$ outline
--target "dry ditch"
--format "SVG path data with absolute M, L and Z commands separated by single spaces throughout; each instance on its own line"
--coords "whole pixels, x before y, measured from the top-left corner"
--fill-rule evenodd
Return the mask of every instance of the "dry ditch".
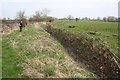
M 32 51 L 31 55 L 32 54 L 36 55 L 32 58 L 26 58 L 26 63 L 23 64 L 24 69 L 23 74 L 24 75 L 29 76 L 27 77 L 40 78 L 48 77 L 51 78 L 75 78 L 73 77 L 82 78 L 92 78 L 97 76 L 91 72 L 86 68 L 85 67 L 83 64 L 79 64 L 70 57 L 67 53 L 67 52 L 60 43 L 50 36 L 50 34 L 45 31 L 45 30 L 38 25 L 41 25 L 37 23 L 33 26 L 36 31 L 37 35 L 38 34 L 35 39 L 31 44 L 25 45 L 25 50 Z M 52 68 L 53 72 L 50 70 L 52 73 L 47 72 L 50 71 L 47 69 L 51 69 L 52 66 Z M 48 73 L 51 75 L 46 75 Z
M 111 51 L 104 45 L 104 43 L 98 41 L 100 40 L 95 40 L 91 38 L 89 38 L 83 35 L 76 35 L 69 32 L 65 30 L 60 30 L 62 29 L 55 28 L 49 24 L 48 24 L 45 29 L 45 30 L 58 40 L 68 51 L 69 52 L 71 52 L 72 51 L 74 56 L 77 57 L 76 61 L 82 61 L 85 65 L 86 63 L 86 66 L 100 77 L 105 78 L 120 78 L 120 60 L 119 58 L 115 58 L 115 57 Z M 72 57 L 75 59 L 73 56 Z

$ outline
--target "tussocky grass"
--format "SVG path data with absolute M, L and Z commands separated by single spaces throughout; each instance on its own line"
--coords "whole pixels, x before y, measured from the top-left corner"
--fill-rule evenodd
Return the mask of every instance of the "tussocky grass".
M 118 44 L 119 46 L 118 41 L 118 23 L 116 22 L 110 22 L 94 21 L 76 21 L 78 22 L 74 21 L 61 20 L 57 20 L 52 23 L 53 26 L 58 28 L 65 29 L 73 33 L 88 35 L 90 37 L 97 39 L 99 39 L 106 43 L 106 46 L 114 53 L 118 56 L 120 57 L 120 54 L 118 52 Z M 87 33 L 91 31 L 93 31 L 99 33 L 95 35 L 91 35 Z M 67 28 L 70 26 L 77 26 L 74 28 Z
M 44 27 L 40 27 L 38 23 L 37 27 L 36 29 L 34 25 L 32 25 L 26 28 L 23 28 L 23 30 L 20 34 L 19 30 L 17 30 L 13 32 L 5 37 L 3 37 L 2 44 L 2 77 L 5 78 L 24 78 L 33 77 L 38 78 L 55 77 L 65 78 L 68 77 L 73 77 L 87 78 L 96 77 L 96 75 L 91 72 L 83 67 L 80 63 L 79 66 L 73 59 L 68 56 L 66 51 L 63 46 L 48 34 L 43 28 Z

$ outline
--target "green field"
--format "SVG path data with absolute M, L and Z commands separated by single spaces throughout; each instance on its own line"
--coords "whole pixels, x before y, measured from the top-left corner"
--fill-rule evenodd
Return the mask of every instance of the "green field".
M 104 42 L 105 42 L 107 47 L 118 56 L 120 56 L 120 54 L 118 54 L 118 23 L 116 22 L 106 22 L 90 21 L 77 21 L 77 22 L 75 21 L 61 20 L 57 20 L 52 23 L 53 26 L 58 28 L 65 29 L 73 33 L 83 34 L 96 39 L 100 39 Z M 98 33 L 95 35 L 88 34 L 88 32 L 91 32 L 89 31 L 96 32 Z M 69 28 L 69 26 L 75 26 L 75 28 Z
M 2 39 L 0 35 L 0 69 L 1 67 L 0 72 L 0 80 L 2 77 Z
M 29 78 L 27 77 L 44 78 L 49 77 L 49 78 L 53 77 L 60 78 L 72 77 L 72 78 L 76 77 L 83 78 L 91 78 L 96 77 L 96 74 L 95 74 L 87 69 L 81 64 L 80 63 L 78 64 L 70 57 L 68 55 L 66 51 L 62 45 L 53 38 L 38 24 L 37 26 L 33 25 L 26 28 L 23 28 L 23 32 L 20 33 L 19 30 L 14 31 L 8 35 L 2 38 L 2 77 L 5 78 Z
M 8 35 L 2 38 L 2 77 L 7 78 L 11 78 L 28 77 L 32 76 L 33 77 L 59 77 L 63 78 L 68 77 L 74 77 L 85 78 L 96 77 L 96 73 L 95 75 L 93 72 L 86 69 L 85 69 L 83 65 L 79 63 L 79 64 L 67 55 L 67 53 L 63 46 L 55 39 L 50 36 L 50 34 L 45 31 L 42 26 L 44 26 L 39 24 L 37 26 L 35 25 L 30 26 L 26 28 L 23 28 L 23 32 L 21 33 L 20 34 L 19 30 L 14 31 Z M 87 21 L 77 21 L 79 22 L 71 21 L 67 21 L 59 20 L 52 23 L 51 23 L 53 26 L 54 27 L 62 29 L 65 29 L 73 33 L 78 34 L 82 34 L 95 38 L 99 38 L 105 42 L 107 42 L 106 44 L 110 49 L 112 51 L 117 55 L 119 56 L 118 52 L 117 54 L 118 42 L 118 28 L 117 23 L 113 22 L 107 22 Z M 94 35 L 88 34 L 89 31 L 95 31 L 99 34 Z M 69 26 L 75 26 L 75 28 L 69 28 Z M 112 36 L 115 35 L 117 36 Z

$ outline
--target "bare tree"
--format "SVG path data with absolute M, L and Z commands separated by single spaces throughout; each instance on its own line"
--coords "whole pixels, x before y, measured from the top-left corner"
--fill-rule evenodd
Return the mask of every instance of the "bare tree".
M 107 20 L 107 18 L 105 17 L 103 17 L 103 21 L 106 22 Z
M 46 17 L 45 18 L 45 13 L 43 13 L 43 12 L 39 10 L 35 12 L 35 15 L 33 15 L 33 20 L 36 21 L 44 21 Z M 32 18 L 31 17 L 31 19 L 32 19 Z
M 36 16 L 39 18 L 45 15 L 42 11 L 38 10 L 40 11 L 36 11 L 35 13 L 35 17 Z
M 112 16 L 108 16 L 107 20 L 110 22 L 115 22 L 116 21 L 116 17 Z
M 8 20 L 10 20 L 9 16 L 7 19 Z
M 25 15 L 25 11 L 21 11 L 21 9 L 18 13 L 17 11 L 17 21 L 20 21 L 20 19 L 23 23 L 24 28 L 26 23 L 26 19 L 27 17 Z
M 73 16 L 72 15 L 68 15 L 67 17 L 69 21 L 73 19 Z
M 44 8 L 44 9 L 36 11 L 35 13 L 36 14 L 29 18 L 31 19 L 28 20 L 33 21 L 38 21 L 36 22 L 43 21 L 49 21 L 46 19 L 51 19 L 49 18 L 48 18 L 47 14 L 50 13 L 50 12 L 51 11 L 46 8 Z
M 97 17 L 97 21 L 100 21 L 100 17 Z
M 44 8 L 43 10 L 42 8 L 42 12 L 46 17 L 50 12 L 50 10 L 46 8 Z
M 2 20 L 2 23 L 7 23 L 5 16 Z
M 21 9 L 18 13 L 17 11 L 17 18 L 21 20 L 24 19 L 26 19 L 25 12 L 26 11 L 21 11 Z
M 80 20 L 78 19 L 80 18 L 75 18 L 76 21 Z
M 45 15 L 43 16 L 45 19 L 45 21 L 48 21 L 48 16 L 47 16 L 50 12 L 50 10 L 46 8 L 45 8 L 41 10 L 43 11 L 41 12 Z
M 5 16 L 3 19 L 4 20 L 6 20 Z
M 33 15 L 33 20 L 36 21 L 40 21 L 41 17 L 42 19 L 43 14 L 40 10 L 38 11 L 36 11 L 34 17 Z

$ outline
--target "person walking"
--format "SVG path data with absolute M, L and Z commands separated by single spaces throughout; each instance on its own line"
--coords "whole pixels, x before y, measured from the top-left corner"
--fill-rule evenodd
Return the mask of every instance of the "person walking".
M 19 24 L 20 32 L 22 32 L 22 26 L 23 28 L 22 20 Z

